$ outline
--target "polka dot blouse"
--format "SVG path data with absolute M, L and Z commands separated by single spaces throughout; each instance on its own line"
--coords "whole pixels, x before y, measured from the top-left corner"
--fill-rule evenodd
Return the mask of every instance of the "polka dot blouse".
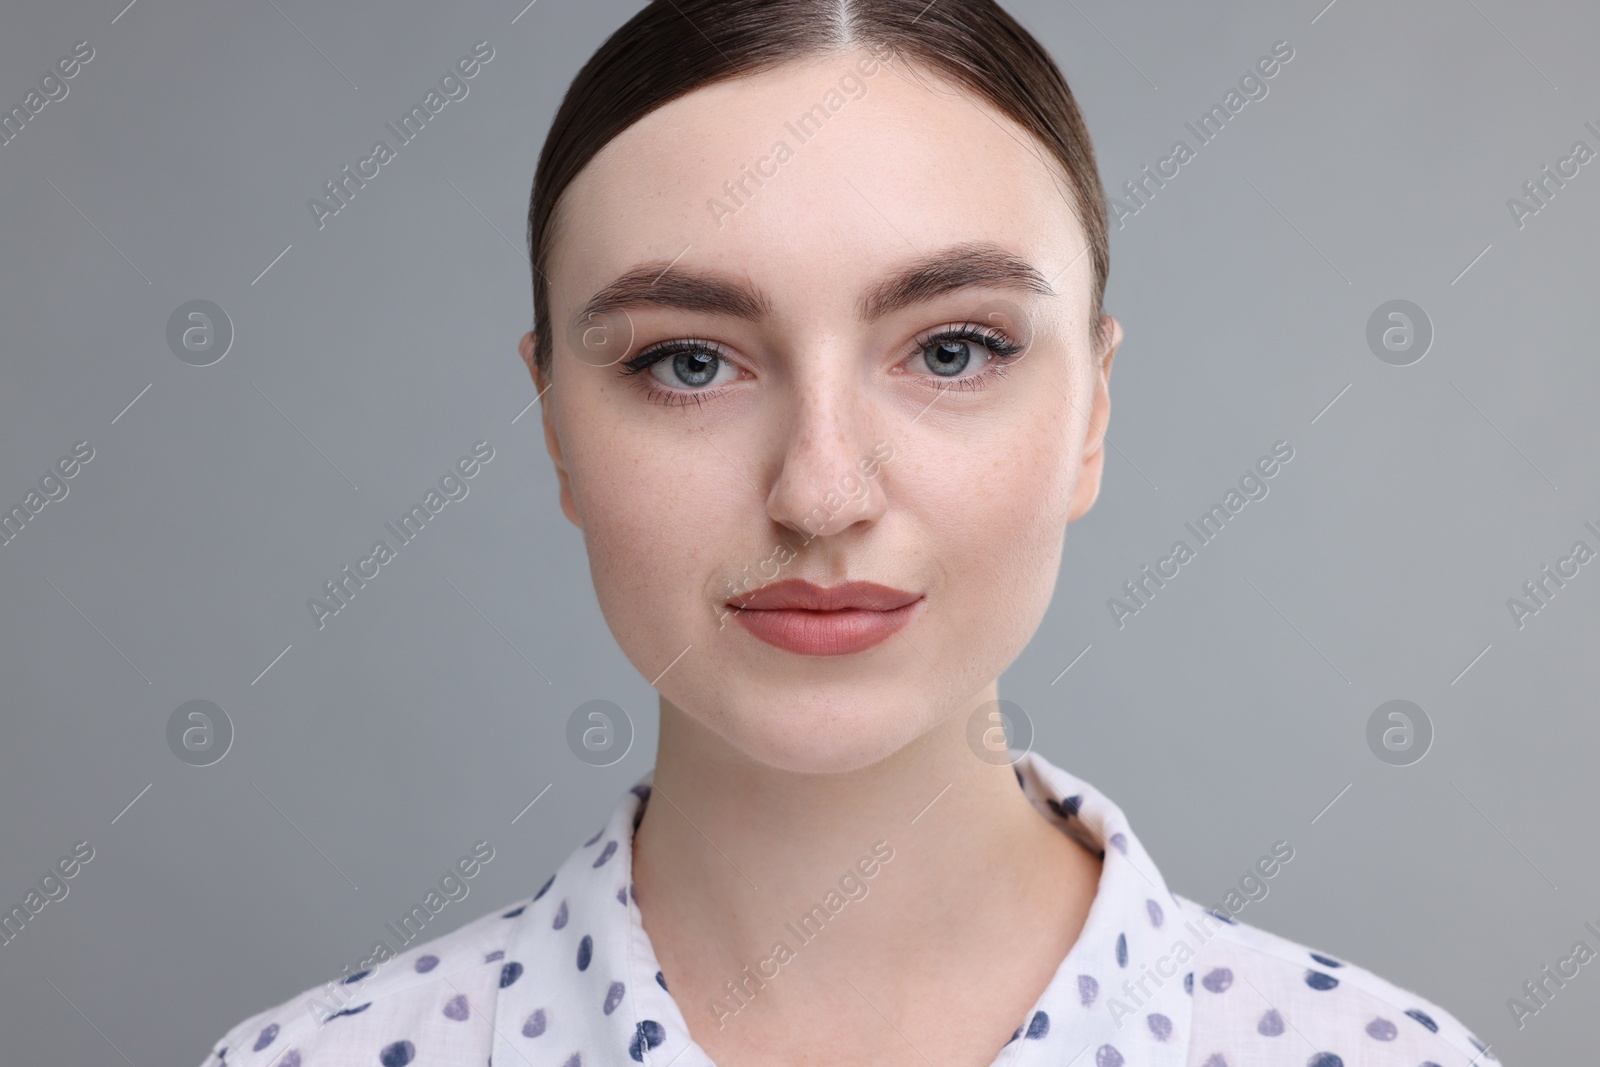
M 1019 784 L 1041 813 L 1104 861 L 1097 894 L 1079 937 L 1034 1005 L 1019 1012 L 1014 1035 L 994 1052 L 993 1067 L 1465 1067 L 1495 1062 L 1495 1056 L 1446 1011 L 1346 960 L 1290 942 L 1232 918 L 1227 897 L 1211 909 L 1171 893 L 1118 807 L 1091 786 L 1030 752 L 1015 764 Z M 712 1067 L 694 1039 L 643 927 L 631 882 L 631 839 L 650 797 L 649 776 L 625 796 L 604 827 L 575 850 L 537 892 L 338 983 L 339 998 L 319 987 L 237 1025 L 218 1042 L 201 1067 L 484 1067 L 630 1067 Z

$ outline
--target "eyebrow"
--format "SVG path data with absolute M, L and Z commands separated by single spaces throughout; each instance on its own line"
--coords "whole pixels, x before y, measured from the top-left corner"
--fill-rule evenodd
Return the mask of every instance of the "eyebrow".
M 865 291 L 857 303 L 857 315 L 868 323 L 893 312 L 964 288 L 983 285 L 1056 296 L 1047 278 L 1023 258 L 987 241 L 954 244 L 914 259 Z M 678 267 L 675 261 L 664 265 L 658 262 L 636 265 L 593 295 L 582 307 L 573 321 L 582 323 L 615 311 L 646 307 L 661 307 L 721 315 L 754 322 L 772 314 L 771 298 L 747 280 L 737 280 L 716 272 Z

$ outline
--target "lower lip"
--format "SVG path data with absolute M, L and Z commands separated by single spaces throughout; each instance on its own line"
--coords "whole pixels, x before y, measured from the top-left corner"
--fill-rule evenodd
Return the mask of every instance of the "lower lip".
M 884 641 L 905 626 L 922 603 L 920 599 L 902 607 L 889 610 L 852 609 L 829 611 L 818 611 L 794 609 L 736 610 L 732 613 L 740 624 L 757 638 L 775 647 L 801 655 L 826 656 L 844 655 L 864 651 Z

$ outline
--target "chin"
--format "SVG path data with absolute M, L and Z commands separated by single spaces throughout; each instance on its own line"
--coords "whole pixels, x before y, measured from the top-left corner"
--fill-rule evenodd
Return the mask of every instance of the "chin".
M 684 711 L 751 760 L 773 769 L 796 774 L 848 774 L 884 761 L 938 723 L 937 696 L 890 684 L 863 686 L 857 684 L 831 692 L 825 686 L 802 693 L 790 688 L 779 692 L 762 685 L 742 694 L 723 689 L 708 712 Z M 925 699 L 906 700 L 912 693 Z

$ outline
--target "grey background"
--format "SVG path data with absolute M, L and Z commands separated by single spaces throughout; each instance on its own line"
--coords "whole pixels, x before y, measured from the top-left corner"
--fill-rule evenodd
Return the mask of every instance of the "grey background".
M 613 0 L 422 4 L 11 3 L 0 17 L 0 104 L 9 109 L 82 38 L 97 55 L 0 156 L 0 500 L 9 508 L 81 438 L 97 455 L 0 556 L 0 901 L 10 908 L 80 839 L 96 856 L 0 956 L 0 1063 L 198 1063 L 227 1027 L 350 967 L 480 837 L 497 853 L 430 936 L 532 891 L 652 761 L 653 694 L 619 654 L 594 604 L 579 536 L 558 512 L 530 381 L 513 348 L 532 315 L 522 233 L 535 158 L 560 95 L 579 65 L 638 4 Z M 1588 968 L 1519 1031 L 1505 1002 L 1600 920 L 1595 835 L 1600 564 L 1590 565 L 1519 631 L 1504 602 L 1600 521 L 1594 281 L 1600 163 L 1590 164 L 1519 231 L 1505 201 L 1600 121 L 1593 6 L 1496 0 L 1179 5 L 1017 0 L 1008 6 L 1061 62 L 1088 118 L 1109 192 L 1157 158 L 1278 39 L 1296 49 L 1269 89 L 1114 236 L 1108 305 L 1128 330 L 1113 376 L 1112 456 L 1099 505 L 1070 532 L 1060 590 L 1038 636 L 1001 685 L 1034 719 L 1038 749 L 1118 800 L 1180 894 L 1215 901 L 1277 839 L 1297 854 L 1240 919 L 1353 960 L 1447 1007 L 1512 1064 L 1572 1062 L 1592 1047 L 1600 981 Z M 481 438 L 496 457 L 395 562 L 319 633 L 304 603 Z M 1270 488 L 1120 631 L 1105 604 L 1281 438 L 1296 450 Z M 496 58 L 321 232 L 304 204 L 481 39 Z M 570 710 L 599 697 L 628 708 L 639 734 L 627 758 L 605 770 L 579 764 L 563 741 Z M 186 366 L 166 348 L 168 314 L 197 297 L 221 304 L 237 330 L 231 353 L 213 367 Z M 223 706 L 237 733 L 227 758 L 205 769 L 184 765 L 164 740 L 172 709 L 197 697 Z M 1420 303 L 1437 331 L 1425 360 L 1393 368 L 1366 348 L 1367 315 L 1394 297 Z M 1437 735 L 1420 764 L 1388 767 L 1366 747 L 1367 716 L 1394 697 L 1423 706 Z

